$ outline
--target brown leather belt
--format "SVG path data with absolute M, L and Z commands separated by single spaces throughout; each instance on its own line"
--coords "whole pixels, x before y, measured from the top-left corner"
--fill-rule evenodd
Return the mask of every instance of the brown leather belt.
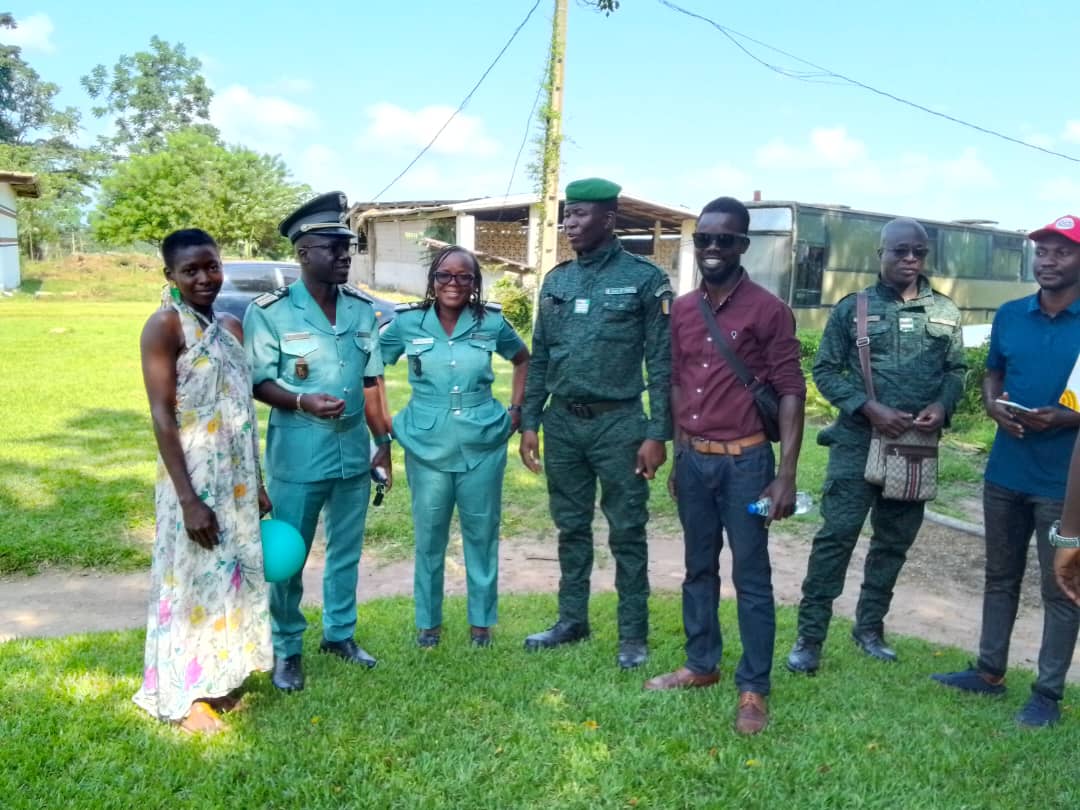
M 724 441 L 712 440 L 696 437 L 690 437 L 690 448 L 697 452 L 704 454 L 727 455 L 737 456 L 742 454 L 744 450 L 749 449 L 767 443 L 767 437 L 763 431 L 740 439 Z

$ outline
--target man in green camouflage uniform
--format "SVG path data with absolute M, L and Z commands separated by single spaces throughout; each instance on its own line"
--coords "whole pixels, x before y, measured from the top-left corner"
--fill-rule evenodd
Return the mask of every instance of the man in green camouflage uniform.
M 922 272 L 928 251 L 926 230 L 912 219 L 896 219 L 883 227 L 879 252 L 881 267 L 879 282 L 866 290 L 869 296 L 867 327 L 876 400 L 867 397 L 856 341 L 856 295 L 849 295 L 836 305 L 828 320 L 813 368 L 813 378 L 820 391 L 840 412 L 837 421 L 819 433 L 818 442 L 830 449 L 821 507 L 824 524 L 814 538 L 798 616 L 798 637 L 786 664 L 791 671 L 811 673 L 817 669 L 835 598 L 842 592 L 848 564 L 869 511 L 872 533 L 852 636 L 865 653 L 883 661 L 896 661 L 896 653 L 884 644 L 883 625 L 897 577 L 923 520 L 924 503 L 885 499 L 881 487 L 867 483 L 863 478 L 872 428 L 891 438 L 913 427 L 931 433 L 945 425 L 962 395 L 965 369 L 959 310 L 949 298 L 933 290 Z
M 672 293 L 666 273 L 649 261 L 625 251 L 614 234 L 619 185 L 594 178 L 568 184 L 564 212 L 564 231 L 578 258 L 556 266 L 543 281 L 524 402 L 520 450 L 523 462 L 532 472 L 540 472 L 538 429 L 544 423 L 547 483 L 552 517 L 559 531 L 559 619 L 553 627 L 525 639 L 530 651 L 577 641 L 589 637 L 588 605 L 593 554 L 592 524 L 598 479 L 601 487 L 601 508 L 609 523 L 609 544 L 616 562 L 616 588 L 618 595 L 619 665 L 628 670 L 646 661 L 648 624 L 647 519 L 648 482 L 666 459 L 665 442 L 670 439 L 670 339 L 668 318 Z M 640 392 L 648 387 L 650 416 L 644 414 Z M 643 360 L 649 377 L 647 387 L 642 376 Z

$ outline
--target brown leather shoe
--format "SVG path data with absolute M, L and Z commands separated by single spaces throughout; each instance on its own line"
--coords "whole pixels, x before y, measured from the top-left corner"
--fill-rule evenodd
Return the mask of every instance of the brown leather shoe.
M 748 735 L 756 734 L 764 730 L 768 723 L 768 719 L 765 696 L 752 692 L 740 692 L 735 727 L 737 733 Z
M 719 671 L 708 674 L 696 674 L 684 666 L 676 671 L 655 677 L 646 681 L 643 685 L 644 690 L 666 690 L 679 688 L 706 687 L 716 684 L 720 678 Z

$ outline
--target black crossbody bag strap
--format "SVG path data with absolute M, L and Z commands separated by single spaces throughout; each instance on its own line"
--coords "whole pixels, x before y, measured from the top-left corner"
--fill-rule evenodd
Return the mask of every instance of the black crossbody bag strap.
M 759 382 L 734 351 L 721 331 L 714 315 L 704 296 L 698 298 L 699 307 L 708 329 L 713 339 L 713 344 L 723 357 L 747 390 L 752 388 L 753 384 Z

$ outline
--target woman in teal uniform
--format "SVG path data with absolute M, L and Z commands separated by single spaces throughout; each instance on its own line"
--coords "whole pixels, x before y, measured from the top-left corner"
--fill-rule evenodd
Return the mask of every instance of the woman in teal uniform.
M 463 247 L 447 246 L 434 257 L 429 270 L 427 291 L 423 302 L 398 306 L 398 314 L 381 335 L 383 363 L 394 365 L 403 354 L 407 357 L 411 397 L 406 407 L 393 420 L 394 434 L 404 449 L 416 539 L 414 587 L 418 643 L 422 648 L 438 645 L 441 631 L 445 555 L 453 509 L 458 508 L 465 557 L 471 644 L 489 646 L 491 627 L 496 622 L 498 551 L 502 485 L 509 437 L 519 426 L 529 354 L 523 341 L 502 315 L 500 306 L 482 302 L 481 268 L 475 256 Z M 506 409 L 492 396 L 492 353 L 497 353 L 513 363 L 511 403 Z

